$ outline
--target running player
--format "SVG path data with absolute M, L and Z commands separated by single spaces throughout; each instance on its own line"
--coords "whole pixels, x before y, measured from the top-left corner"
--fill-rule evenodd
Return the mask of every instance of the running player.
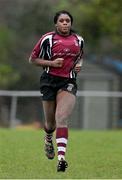
M 48 159 L 53 159 L 55 155 L 53 143 L 53 134 L 56 129 L 56 138 L 58 159 L 57 170 L 58 172 L 61 171 L 63 172 L 69 166 L 65 159 L 65 156 L 68 139 L 68 119 L 75 105 L 77 88 L 76 80 L 77 74 L 81 69 L 83 58 L 82 60 L 83 48 L 83 42 L 84 44 L 83 38 L 72 31 L 71 26 L 72 28 L 73 19 L 72 15 L 68 12 L 63 10 L 56 13 L 54 17 L 55 31 L 47 33 L 41 37 L 33 49 L 29 59 L 30 63 L 43 67 L 44 71 L 40 78 L 40 91 L 42 95 L 42 100 L 45 118 L 45 123 L 44 130 L 46 134 L 45 137 L 45 152 Z

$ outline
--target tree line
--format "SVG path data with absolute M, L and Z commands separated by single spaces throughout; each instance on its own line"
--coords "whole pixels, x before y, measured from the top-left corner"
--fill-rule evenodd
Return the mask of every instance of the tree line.
M 39 80 L 38 78 L 41 70 L 40 68 L 36 68 L 28 63 L 28 59 L 31 51 L 34 45 L 43 33 L 54 30 L 53 23 L 53 16 L 56 11 L 63 9 L 70 11 L 74 18 L 74 23 L 73 28 L 81 35 L 82 35 L 85 41 L 85 57 L 90 59 L 93 56 L 99 57 L 101 64 L 104 57 L 108 57 L 118 59 L 122 59 L 122 51 L 121 53 L 122 43 L 121 39 L 122 37 L 121 25 L 122 19 L 122 15 L 121 11 L 122 1 L 120 0 L 113 1 L 113 0 L 66 0 L 59 1 L 55 0 L 44 0 L 46 1 L 34 0 L 27 1 L 21 0 L 13 0 L 11 1 L 7 0 L 5 1 L 0 1 L 1 10 L 0 15 L 0 80 L 0 89 L 21 90 L 39 89 Z

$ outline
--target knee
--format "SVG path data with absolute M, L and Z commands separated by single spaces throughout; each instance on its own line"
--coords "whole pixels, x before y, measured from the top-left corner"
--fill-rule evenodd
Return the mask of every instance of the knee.
M 46 124 L 47 129 L 51 130 L 55 129 L 56 124 L 55 119 L 52 120 L 51 118 L 50 120 L 46 120 L 45 124 Z

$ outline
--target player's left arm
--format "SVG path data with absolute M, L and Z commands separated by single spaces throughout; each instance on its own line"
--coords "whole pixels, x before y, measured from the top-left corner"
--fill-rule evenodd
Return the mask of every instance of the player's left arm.
M 79 56 L 77 58 L 76 63 L 74 69 L 76 73 L 79 73 L 82 67 L 83 63 L 83 55 L 84 53 L 83 48 L 84 44 L 84 40 L 81 36 L 77 36 L 78 38 L 80 50 Z
M 79 56 L 76 64 L 74 68 L 75 72 L 78 73 L 80 72 L 83 64 L 83 49 L 82 49 Z

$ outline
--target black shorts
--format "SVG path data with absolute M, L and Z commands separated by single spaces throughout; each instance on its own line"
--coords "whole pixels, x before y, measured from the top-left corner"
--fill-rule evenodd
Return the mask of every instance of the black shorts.
M 73 94 L 76 95 L 77 89 L 76 79 L 67 78 L 56 76 L 54 76 L 45 72 L 41 75 L 40 80 L 40 91 L 42 95 L 42 100 L 55 100 L 56 98 L 57 93 L 59 90 L 63 90 Z

